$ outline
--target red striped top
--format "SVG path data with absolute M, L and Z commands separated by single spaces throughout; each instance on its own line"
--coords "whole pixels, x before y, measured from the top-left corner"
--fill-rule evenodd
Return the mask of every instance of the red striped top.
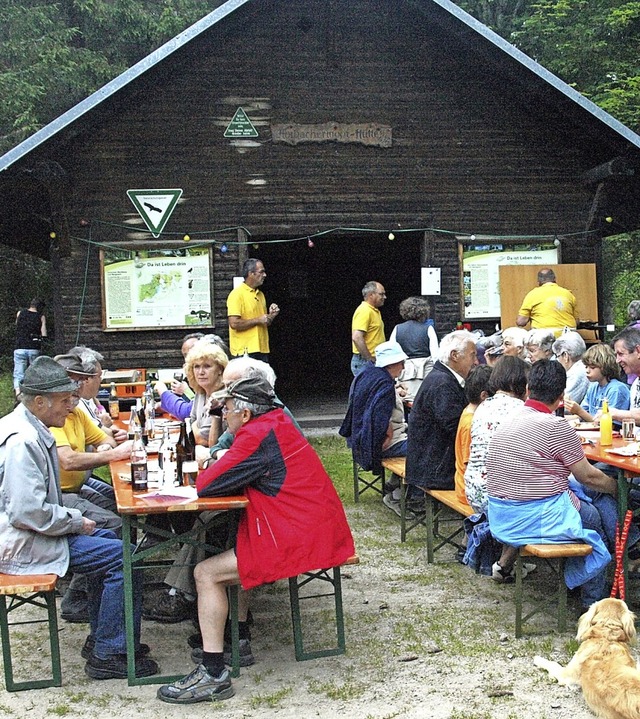
M 511 417 L 511 421 L 499 428 L 491 439 L 487 461 L 487 487 L 489 495 L 504 499 L 524 501 L 545 498 L 568 491 L 569 467 L 585 457 L 577 432 L 563 418 L 537 409 L 538 403 L 529 403 Z M 571 501 L 578 510 L 581 504 L 578 498 L 570 491 Z

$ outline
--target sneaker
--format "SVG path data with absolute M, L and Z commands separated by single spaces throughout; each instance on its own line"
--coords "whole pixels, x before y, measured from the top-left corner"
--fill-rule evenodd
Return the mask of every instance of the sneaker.
M 182 594 L 178 593 L 171 595 L 166 591 L 146 597 L 143 607 L 143 619 L 165 623 L 178 623 L 194 617 L 197 613 L 197 607 L 196 602 L 186 600 Z
M 392 494 L 388 493 L 383 496 L 383 504 L 387 507 L 393 511 L 399 516 L 401 516 L 401 512 L 400 501 L 393 498 Z
M 514 583 L 516 579 L 515 574 L 515 565 L 508 571 L 501 567 L 497 561 L 492 566 L 492 579 L 499 583 Z M 522 568 L 522 577 L 523 579 L 529 574 L 536 570 L 536 565 L 527 563 L 523 563 Z
M 221 701 L 233 697 L 235 692 L 231 682 L 229 669 L 225 669 L 218 677 L 214 677 L 209 674 L 204 665 L 200 664 L 187 676 L 173 684 L 162 686 L 157 690 L 157 698 L 165 702 L 180 704 L 189 704 L 206 701 Z
M 251 647 L 250 640 L 246 639 L 239 639 L 239 667 L 247 667 L 253 665 L 255 662 Z M 201 646 L 192 648 L 191 657 L 196 664 L 202 663 L 203 655 L 203 648 Z M 225 642 L 224 647 L 224 661 L 227 666 L 232 666 L 232 651 L 231 644 Z
M 92 653 L 87 660 L 85 667 L 85 672 L 89 677 L 99 680 L 117 678 L 127 678 L 128 674 L 127 669 L 127 654 L 122 654 L 112 655 L 105 659 L 101 659 L 97 657 Z M 154 661 L 146 657 L 136 657 L 135 664 L 135 672 L 138 677 L 145 677 L 154 675 L 159 672 L 158 664 Z
M 83 647 L 81 651 L 81 657 L 87 661 L 93 653 L 93 650 L 95 646 L 95 638 L 90 634 L 86 639 Z M 148 644 L 141 643 L 136 651 L 136 658 L 142 658 L 148 656 L 151 650 Z

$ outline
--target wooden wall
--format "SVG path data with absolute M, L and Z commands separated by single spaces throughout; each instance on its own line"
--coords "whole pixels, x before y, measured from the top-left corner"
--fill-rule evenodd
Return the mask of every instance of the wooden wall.
M 176 364 L 181 332 L 102 333 L 97 247 L 87 243 L 88 231 L 79 227 L 80 218 L 116 225 L 92 224 L 92 242 L 126 240 L 128 231 L 118 227 L 135 212 L 125 193 L 128 188 L 183 188 L 184 195 L 165 230 L 169 232 L 195 232 L 242 225 L 251 232 L 251 242 L 300 237 L 332 227 L 399 229 L 435 227 L 449 232 L 428 232 L 421 262 L 442 267 L 442 296 L 434 301 L 438 332 L 447 332 L 459 317 L 459 270 L 454 232 L 502 235 L 578 232 L 585 228 L 592 196 L 578 180 L 582 172 L 606 158 L 595 142 L 567 125 L 567 118 L 539 98 L 532 104 L 523 88 L 506 80 L 487 55 L 475 51 L 471 34 L 450 34 L 435 15 L 419 13 L 408 3 L 377 0 L 298 0 L 294 4 L 264 0 L 239 10 L 123 92 L 55 158 L 69 173 L 73 190 L 64 207 L 72 236 L 69 254 L 56 258 L 60 281 L 59 345 L 65 348 L 79 341 L 103 350 L 111 366 Z M 391 125 L 394 143 L 388 148 L 330 142 L 289 145 L 271 142 L 272 123 L 318 124 L 327 122 Z M 216 251 L 214 297 L 219 334 L 226 334 L 224 302 L 237 269 L 237 245 L 224 256 Z M 250 146 L 223 138 L 224 129 L 238 106 L 244 107 L 260 134 Z M 597 262 L 598 239 L 563 241 L 563 262 Z M 355 308 L 361 285 L 369 278 L 366 265 L 345 271 L 345 296 L 325 300 Z M 420 252 L 404 257 L 404 277 L 419 274 Z M 349 363 L 348 325 L 335 345 Z M 389 274 L 397 288 L 393 303 L 402 299 L 402 274 Z M 371 253 L 385 253 L 385 243 L 372 241 Z M 354 233 L 343 242 L 362 242 L 361 235 Z M 323 238 L 315 239 L 317 250 L 322 251 Z M 388 301 L 390 320 L 397 316 Z

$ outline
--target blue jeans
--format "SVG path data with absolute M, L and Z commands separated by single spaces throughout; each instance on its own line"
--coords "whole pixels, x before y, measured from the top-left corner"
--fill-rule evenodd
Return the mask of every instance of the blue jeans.
M 600 516 L 605 534 L 605 542 L 611 554 L 615 555 L 616 533 L 616 527 L 619 520 L 618 513 L 617 503 L 612 495 L 602 493 L 583 487 L 585 494 L 592 499 L 593 505 L 597 510 Z M 635 522 L 631 522 L 627 542 L 627 547 L 630 548 L 640 540 L 640 530 Z
M 26 370 L 41 353 L 39 349 L 14 349 L 14 359 L 13 382 L 14 390 L 18 390 L 19 386 L 23 379 Z
M 600 573 L 581 586 L 581 602 L 584 608 L 588 607 L 593 603 L 607 596 L 605 589 L 606 585 L 606 567 Z M 594 505 L 584 501 L 580 501 L 580 512 L 583 528 L 596 531 L 601 537 L 605 544 L 607 544 L 607 538 L 600 513 Z
M 110 530 L 96 529 L 92 535 L 69 535 L 68 540 L 70 551 L 70 570 L 87 576 L 87 591 L 89 603 L 89 616 L 91 633 L 95 640 L 94 655 L 103 660 L 112 655 L 126 653 L 124 601 L 123 553 L 122 544 Z M 142 576 L 140 572 L 133 572 L 134 625 L 135 647 L 140 644 L 140 627 L 142 608 Z
M 354 377 L 358 375 L 367 367 L 373 364 L 371 361 L 365 360 L 362 358 L 360 354 L 355 354 L 355 352 L 352 356 L 351 365 L 351 370 Z

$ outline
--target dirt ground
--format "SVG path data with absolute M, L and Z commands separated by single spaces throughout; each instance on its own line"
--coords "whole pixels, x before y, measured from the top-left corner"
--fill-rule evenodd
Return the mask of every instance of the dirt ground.
M 543 616 L 533 627 L 534 634 L 517 641 L 513 635 L 513 588 L 476 575 L 442 552 L 436 564 L 426 565 L 423 530 L 417 530 L 406 545 L 399 544 L 399 519 L 375 497 L 347 507 L 361 563 L 344 569 L 343 585 L 348 649 L 346 655 L 297 663 L 294 657 L 287 588 L 284 582 L 255 591 L 252 602 L 255 621 L 252 644 L 257 664 L 243 670 L 235 681 L 236 697 L 220 704 L 198 704 L 188 708 L 161 703 L 155 697 L 157 686 L 129 687 L 123 680 L 91 681 L 84 673 L 79 651 L 86 635 L 86 626 L 61 623 L 63 687 L 15 693 L 0 692 L 0 715 L 41 719 L 53 715 L 75 717 L 116 716 L 128 719 L 181 716 L 200 717 L 215 714 L 235 719 L 250 717 L 351 717 L 355 719 L 388 719 L 392 717 L 450 719 L 586 719 L 592 716 L 579 693 L 553 685 L 531 662 L 536 652 L 565 662 L 574 649 L 570 633 L 560 636 L 550 631 L 553 620 Z M 192 667 L 185 638 L 193 631 L 190 621 L 172 625 L 144 622 L 143 640 L 149 643 L 164 673 L 187 673 Z M 17 631 L 21 664 L 37 674 L 45 664 L 47 643 L 43 634 L 32 626 Z M 331 642 L 331 613 L 323 599 L 315 599 L 305 614 L 310 640 Z M 541 569 L 525 580 L 534 595 L 548 590 L 551 578 Z

